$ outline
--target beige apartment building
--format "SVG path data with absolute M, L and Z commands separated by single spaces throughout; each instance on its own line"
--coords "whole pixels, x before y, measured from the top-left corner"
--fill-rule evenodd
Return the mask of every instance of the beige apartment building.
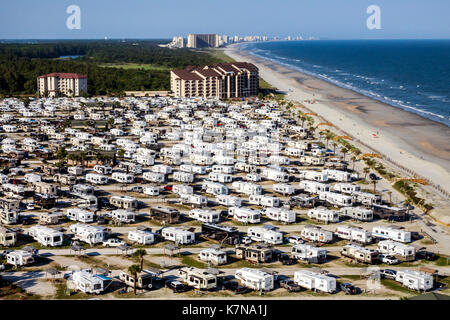
M 222 63 L 209 66 L 193 67 L 188 67 L 182 70 L 171 70 L 171 89 L 175 96 L 182 97 L 200 97 L 207 98 L 212 97 L 223 98 L 236 98 L 256 96 L 258 92 L 259 74 L 258 68 L 253 64 L 245 62 L 235 62 L 231 63 Z
M 198 48 L 215 47 L 219 47 L 220 45 L 220 36 L 216 34 L 188 34 L 186 47 L 189 48 Z
M 39 76 L 37 80 L 37 88 L 40 96 L 49 95 L 47 96 L 53 97 L 62 95 L 71 96 L 79 96 L 82 91 L 87 93 L 87 77 L 88 76 L 74 73 L 49 73 L 51 74 L 43 75 Z

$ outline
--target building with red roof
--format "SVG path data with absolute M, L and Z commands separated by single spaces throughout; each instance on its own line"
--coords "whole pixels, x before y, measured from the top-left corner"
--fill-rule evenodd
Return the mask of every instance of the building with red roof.
M 46 75 L 42 75 L 37 78 L 37 85 L 38 91 L 40 96 L 46 96 L 55 97 L 63 95 L 68 96 L 79 96 L 81 92 L 87 93 L 87 75 L 85 75 L 74 73 L 51 73 Z

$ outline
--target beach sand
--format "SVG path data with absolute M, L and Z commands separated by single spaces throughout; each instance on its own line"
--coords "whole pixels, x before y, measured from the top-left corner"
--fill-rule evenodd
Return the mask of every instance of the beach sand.
M 335 85 L 292 69 L 252 55 L 245 51 L 239 49 L 239 43 L 225 47 L 224 53 L 237 61 L 246 61 L 255 64 L 259 69 L 261 77 L 279 90 L 287 93 L 287 99 L 297 101 L 301 103 L 320 116 L 385 156 L 435 183 L 450 193 L 450 128 L 442 124 L 427 119 L 420 116 L 386 104 L 353 91 L 339 87 Z M 313 104 L 304 102 L 305 99 L 316 100 Z

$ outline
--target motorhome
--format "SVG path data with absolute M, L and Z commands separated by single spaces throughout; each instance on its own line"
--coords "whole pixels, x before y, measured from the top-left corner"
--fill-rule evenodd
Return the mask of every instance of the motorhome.
M 37 225 L 38 226 L 33 226 L 28 229 L 28 233 L 34 240 L 38 241 L 41 245 L 46 246 L 50 246 L 54 247 L 57 246 L 61 246 L 63 243 L 64 236 L 62 232 L 45 226 Z
M 236 181 L 232 183 L 232 188 L 236 190 L 236 192 L 245 194 L 249 195 L 258 194 L 256 195 L 262 194 L 262 188 L 260 185 L 249 182 L 240 181 Z
M 362 188 L 358 185 L 350 183 L 337 183 L 333 185 L 333 189 L 334 191 L 343 193 L 347 194 L 351 194 L 354 192 L 360 191 L 361 189 Z
M 269 228 L 267 224 L 263 227 L 250 227 L 247 232 L 248 236 L 253 240 L 275 245 L 278 244 L 282 244 L 283 242 L 283 234 L 277 230 L 279 229 L 277 228 Z
M 266 208 L 263 210 L 263 214 L 268 218 L 272 220 L 281 222 L 286 223 L 292 223 L 296 222 L 296 214 L 294 211 L 288 210 L 281 208 Z
M 74 240 L 78 240 L 93 245 L 101 243 L 105 241 L 107 233 L 105 228 L 101 226 L 95 226 L 77 223 L 73 224 L 69 227 L 70 232 L 74 233 Z
M 203 190 L 207 193 L 218 196 L 219 195 L 226 195 L 230 192 L 227 186 L 221 183 L 207 180 L 202 181 L 202 190 Z
M 216 197 L 216 202 L 220 205 L 227 206 L 241 207 L 242 205 L 242 199 L 238 197 L 230 195 L 226 195 L 222 194 Z
M 317 242 L 328 243 L 333 241 L 333 232 L 325 230 L 319 227 L 311 225 L 306 225 L 301 231 L 301 237 L 306 240 L 309 241 Z
M 309 170 L 302 170 L 298 172 L 301 179 L 302 178 L 308 180 L 320 182 L 327 182 L 328 180 L 328 176 L 326 173 L 317 171 Z
M 138 208 L 139 207 L 139 203 L 137 199 L 133 197 L 127 196 L 112 196 L 110 199 L 110 203 L 118 208 L 128 210 L 134 210 Z
M 319 192 L 319 199 L 328 203 L 332 205 L 341 206 L 351 206 L 353 201 L 353 200 L 352 196 L 342 194 L 333 192 Z
M 104 279 L 99 275 L 95 275 L 89 270 L 82 270 L 78 271 L 74 271 L 70 279 L 72 280 L 77 290 L 78 290 L 84 293 L 91 294 L 99 294 L 104 291 Z
M 131 223 L 135 223 L 136 219 L 136 215 L 135 213 L 131 211 L 127 211 L 122 209 L 118 209 L 111 212 L 111 216 L 113 220 L 121 223 L 125 223 L 129 224 Z
M 434 287 L 433 280 L 433 276 L 429 274 L 422 272 L 410 270 L 398 270 L 396 274 L 395 280 L 400 283 L 404 286 L 412 290 L 415 290 L 421 292 L 430 290 Z
M 326 192 L 330 191 L 330 185 L 323 183 L 314 181 L 304 180 L 299 182 L 299 188 L 305 192 L 315 194 L 317 194 L 321 192 Z
M 202 250 L 201 250 L 198 255 L 199 260 L 204 261 L 208 263 L 210 263 L 214 265 L 219 265 L 226 264 L 227 262 L 227 253 L 224 251 L 219 249 L 213 248 L 207 248 Z
M 279 198 L 271 196 L 261 195 L 250 195 L 248 200 L 250 204 L 251 204 L 268 207 L 279 207 L 281 202 Z
M 295 272 L 294 273 L 294 282 L 300 286 L 307 289 L 317 291 L 321 291 L 327 293 L 335 293 L 337 289 L 336 286 L 336 278 L 308 270 L 300 270 Z
M 261 219 L 261 212 L 250 208 L 242 207 L 231 207 L 230 209 L 229 207 L 228 215 L 233 217 L 233 218 L 239 222 L 244 223 L 260 223 Z
M 293 258 L 309 263 L 325 263 L 327 256 L 327 250 L 323 248 L 315 247 L 308 244 L 295 244 L 291 250 L 291 254 Z
M 329 169 L 325 169 L 321 172 L 328 176 L 328 179 L 340 182 L 347 182 L 351 181 L 351 173 L 346 171 L 337 170 Z
M 272 188 L 274 192 L 276 192 L 283 195 L 291 195 L 296 193 L 296 188 L 292 185 L 284 183 L 279 183 L 277 184 L 273 184 Z
M 265 263 L 273 261 L 274 257 L 274 252 L 273 248 L 269 247 L 266 245 L 256 245 L 240 244 L 236 246 L 235 251 L 236 257 L 240 259 L 244 259 L 256 264 L 261 263 Z
M 128 240 L 132 241 L 134 243 L 142 245 L 146 245 L 153 244 L 155 241 L 155 234 L 150 231 L 146 230 L 142 230 L 136 229 L 137 230 L 132 230 L 128 232 Z
M 212 210 L 196 209 L 192 209 L 188 214 L 189 217 L 201 222 L 208 223 L 218 223 L 220 220 L 220 214 L 217 212 Z
M 33 256 L 30 252 L 23 250 L 15 250 L 17 251 L 13 251 L 6 254 L 6 261 L 7 263 L 15 266 L 15 267 L 22 266 L 26 266 L 31 264 L 35 261 Z
M 0 246 L 8 247 L 12 246 L 16 246 L 15 245 L 17 241 L 17 233 L 14 231 L 10 229 L 0 226 Z
M 70 208 L 66 211 L 66 215 L 70 220 L 74 221 L 78 221 L 84 223 L 90 223 L 94 221 L 94 213 L 89 211 L 78 208 Z
M 274 289 L 274 276 L 271 274 L 258 269 L 242 268 L 235 271 L 235 278 L 241 281 L 241 285 L 242 285 L 251 289 L 256 290 L 269 291 Z
M 102 185 L 108 184 L 109 179 L 108 176 L 96 173 L 87 173 L 85 177 L 86 181 L 93 184 Z
M 165 174 L 161 173 L 151 172 L 144 172 L 143 175 L 143 179 L 153 183 L 164 183 L 166 179 Z
M 218 242 L 233 245 L 239 243 L 240 239 L 240 235 L 238 229 L 234 227 L 225 226 L 216 224 L 203 223 L 201 229 L 202 236 L 207 238 L 211 240 L 220 241 Z
M 415 256 L 416 250 L 414 246 L 404 244 L 396 241 L 390 240 L 383 240 L 377 243 L 377 249 L 380 253 L 385 254 L 392 255 L 401 261 L 415 261 Z
M 352 244 L 347 244 L 342 247 L 341 251 L 341 255 L 357 261 L 361 263 L 365 263 L 372 264 L 378 263 L 378 252 L 375 250 L 366 248 L 358 245 Z
M 192 267 L 184 267 L 178 270 L 178 275 L 181 281 L 188 285 L 200 290 L 209 290 L 217 288 L 217 276 L 208 272 L 207 271 Z
M 169 224 L 178 222 L 180 217 L 180 214 L 178 210 L 168 207 L 155 206 L 150 208 L 150 216 L 152 220 L 155 220 L 160 222 L 164 224 L 169 223 Z
M 355 242 L 364 244 L 368 244 L 372 242 L 372 233 L 360 227 L 346 226 L 338 226 L 335 235 L 340 238 L 345 240 L 349 240 Z
M 356 191 L 350 194 L 353 198 L 354 203 L 359 203 L 363 205 L 367 205 L 370 206 L 381 202 L 381 195 L 371 193 L 367 192 Z
M 337 211 L 328 209 L 323 207 L 319 207 L 312 209 L 308 210 L 307 215 L 310 219 L 313 219 L 321 222 L 328 223 L 335 223 L 339 222 L 339 216 Z
M 182 228 L 172 227 L 165 227 L 167 228 L 163 228 L 161 232 L 161 236 L 166 240 L 174 242 L 181 245 L 194 243 L 195 241 L 195 233 Z
M 372 236 L 375 237 L 383 239 L 389 239 L 405 243 L 411 242 L 411 232 L 408 231 L 400 228 L 396 226 L 375 226 L 372 230 Z
M 111 178 L 119 183 L 125 184 L 129 184 L 134 182 L 134 176 L 135 175 L 122 172 L 113 172 L 112 176 L 113 177 Z
M 347 217 L 351 219 L 366 222 L 372 221 L 373 219 L 373 211 L 370 209 L 358 207 L 341 207 L 339 213 L 341 217 Z

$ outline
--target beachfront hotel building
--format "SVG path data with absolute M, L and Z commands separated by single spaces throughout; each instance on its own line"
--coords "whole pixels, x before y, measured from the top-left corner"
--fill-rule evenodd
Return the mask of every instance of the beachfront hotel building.
M 259 74 L 258 68 L 253 64 L 245 62 L 235 62 L 231 63 L 223 63 L 207 66 L 188 67 L 185 69 L 171 71 L 171 91 L 178 97 L 199 97 L 208 98 L 213 97 L 225 99 L 226 98 L 238 98 L 256 96 L 258 92 Z
M 87 76 L 85 75 L 73 73 L 51 73 L 46 75 L 42 75 L 37 78 L 37 88 L 40 96 L 48 95 L 50 97 L 55 97 L 63 95 L 70 96 L 79 96 L 82 91 L 87 93 Z
M 200 48 L 215 47 L 219 47 L 221 43 L 220 36 L 216 34 L 188 34 L 186 47 L 189 48 Z

